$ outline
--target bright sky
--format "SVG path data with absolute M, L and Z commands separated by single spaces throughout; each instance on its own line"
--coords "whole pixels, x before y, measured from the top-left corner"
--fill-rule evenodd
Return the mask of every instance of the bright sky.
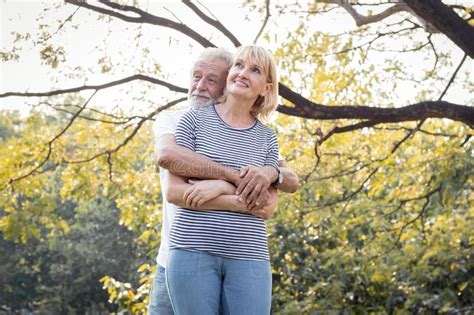
M 48 91 L 59 87 L 64 88 L 74 87 L 86 84 L 100 84 L 134 74 L 136 68 L 142 68 L 144 72 L 180 86 L 187 87 L 191 60 L 202 48 L 178 33 L 161 27 L 143 25 L 141 31 L 143 35 L 139 41 L 126 36 L 133 33 L 126 30 L 139 26 L 113 19 L 108 28 L 104 28 L 105 22 L 96 20 L 98 14 L 81 8 L 74 17 L 73 22 L 66 25 L 68 32 L 57 32 L 52 42 L 56 45 L 63 45 L 67 53 L 67 62 L 56 69 L 40 64 L 38 47 L 28 42 L 21 45 L 20 61 L 1 62 L 0 93 L 10 91 Z M 46 7 L 51 7 L 51 1 L 1 1 L 0 8 L 2 18 L 1 35 L 2 52 L 11 50 L 14 37 L 13 32 L 22 34 L 29 33 L 35 36 L 39 33 L 39 23 L 37 19 Z M 202 1 L 222 23 L 244 43 L 251 43 L 261 25 L 261 16 L 255 12 L 245 21 L 246 11 L 241 8 L 240 1 Z M 94 99 L 94 106 L 107 103 L 114 104 L 123 109 L 143 111 L 150 105 L 139 100 L 140 93 L 147 93 L 147 99 L 159 102 L 167 90 L 160 88 L 147 89 L 137 86 L 136 94 L 130 93 L 124 94 L 121 88 L 115 88 L 99 93 Z M 192 25 L 198 25 L 200 33 L 213 29 L 195 17 L 192 11 L 178 1 L 146 1 L 151 12 L 174 20 L 178 19 Z M 343 19 L 327 15 L 319 15 L 314 27 L 325 31 L 339 33 L 354 27 L 352 18 Z M 58 24 L 75 11 L 77 7 L 72 5 L 59 5 L 60 9 L 53 9 L 44 13 L 48 16 L 41 22 L 51 24 L 54 33 Z M 29 107 L 26 104 L 35 100 L 26 98 L 0 99 L 0 109 L 16 109 L 25 110 Z M 297 20 L 275 21 L 267 27 L 278 27 L 281 34 L 293 28 Z M 109 61 L 114 70 L 112 74 L 101 74 L 97 61 L 106 56 L 110 56 Z M 465 102 L 467 97 L 464 91 L 455 90 L 451 91 L 451 101 Z M 232 51 L 233 47 L 229 40 L 217 38 L 215 34 L 211 40 Z M 407 97 L 412 98 L 415 92 L 408 82 L 404 88 L 403 82 L 401 88 L 404 92 L 401 98 Z M 159 61 L 162 72 L 166 77 L 155 75 L 155 60 Z M 462 56 L 459 50 L 453 49 L 454 60 L 460 60 Z M 464 71 L 473 70 L 472 59 L 463 67 Z M 411 60 L 412 67 L 420 67 L 420 60 Z M 143 48 L 149 50 L 147 57 L 142 57 Z M 449 41 L 443 37 L 442 41 L 449 45 Z M 83 96 L 88 97 L 91 92 L 84 92 Z M 77 30 L 72 30 L 70 26 L 77 26 Z
M 198 46 L 193 50 L 189 49 L 190 41 L 186 41 L 186 37 L 164 28 L 144 25 L 142 29 L 144 39 L 151 39 L 151 42 L 137 42 L 131 38 L 122 37 L 127 33 L 127 28 L 138 27 L 115 19 L 110 25 L 111 34 L 107 37 L 108 29 L 103 28 L 105 24 L 97 21 L 97 14 L 81 8 L 74 18 L 73 24 L 82 21 L 77 31 L 68 32 L 72 39 L 59 32 L 54 43 L 64 45 L 67 51 L 67 63 L 72 68 L 68 69 L 61 66 L 55 70 L 41 64 L 39 58 L 39 50 L 31 44 L 23 45 L 20 62 L 11 61 L 1 63 L 0 91 L 47 91 L 58 87 L 62 88 L 80 86 L 86 82 L 73 76 L 85 72 L 88 84 L 100 84 L 134 74 L 133 67 L 115 67 L 115 75 L 105 75 L 98 71 L 97 61 L 106 55 L 111 56 L 111 62 L 115 65 L 114 61 L 127 60 L 127 64 L 139 67 L 141 61 L 142 49 L 149 49 L 150 60 L 154 59 L 159 60 L 163 73 L 170 73 L 168 81 L 187 88 L 189 70 L 193 56 L 202 49 Z M 0 9 L 2 16 L 2 28 L 1 35 L 2 51 L 11 49 L 14 38 L 13 32 L 22 34 L 29 33 L 34 36 L 39 32 L 37 18 L 48 4 L 31 1 L 2 1 Z M 212 7 L 213 13 L 233 32 L 238 35 L 242 42 L 251 43 L 260 24 L 259 20 L 245 23 L 246 31 L 241 28 L 245 14 L 237 2 L 221 1 L 212 1 L 205 6 Z M 192 12 L 177 1 L 148 1 L 150 11 L 174 19 L 170 12 L 183 21 L 196 20 Z M 77 8 L 71 5 L 47 12 L 49 21 L 63 20 Z M 19 98 L 10 98 L 4 100 L 0 99 L 0 108 L 26 108 L 23 102 L 30 100 Z M 102 92 L 95 98 L 95 102 L 110 100 L 111 90 Z M 182 43 L 170 42 L 169 38 L 174 35 Z M 227 49 L 234 48 L 229 41 L 222 41 Z M 57 76 L 58 69 L 72 77 Z M 93 71 L 84 71 L 90 67 L 95 67 Z M 172 44 L 176 49 L 167 49 Z M 103 38 L 107 38 L 107 43 L 102 42 Z M 59 78 L 60 84 L 55 82 Z M 151 63 L 150 70 L 154 68 Z

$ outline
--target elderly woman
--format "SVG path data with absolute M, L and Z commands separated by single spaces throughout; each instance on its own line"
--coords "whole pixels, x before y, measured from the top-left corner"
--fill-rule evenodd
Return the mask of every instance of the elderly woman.
M 228 209 L 217 209 L 223 211 L 196 211 L 194 207 L 206 201 L 211 210 L 212 199 L 222 194 L 230 195 L 236 190 L 234 186 L 223 181 L 216 181 L 213 188 L 197 193 L 181 178 L 171 174 L 168 201 L 183 206 L 183 199 L 188 206 L 178 208 L 171 232 L 171 249 L 166 271 L 166 275 L 172 304 L 176 314 L 269 314 L 271 303 L 271 275 L 265 223 L 261 217 L 247 211 L 246 206 L 238 202 L 238 196 L 230 196 Z M 176 143 L 204 155 L 212 160 L 237 169 L 249 165 L 277 167 L 279 158 L 276 134 L 259 121 L 268 117 L 277 107 L 278 84 L 275 64 L 270 54 L 263 48 L 256 46 L 244 46 L 237 50 L 227 78 L 226 94 L 218 105 L 190 111 L 183 116 L 176 131 Z M 270 202 L 263 206 L 260 213 L 267 213 L 276 206 L 276 191 L 272 188 Z M 242 213 L 235 212 L 240 206 Z

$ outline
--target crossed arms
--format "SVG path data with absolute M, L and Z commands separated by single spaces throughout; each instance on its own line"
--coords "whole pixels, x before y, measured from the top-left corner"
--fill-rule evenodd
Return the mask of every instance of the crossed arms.
M 269 166 L 258 167 L 252 166 L 247 166 L 238 171 L 215 162 L 191 150 L 176 144 L 172 134 L 165 134 L 158 138 L 156 145 L 157 162 L 159 166 L 166 169 L 166 179 L 168 183 L 168 189 L 164 193 L 168 201 L 179 206 L 197 210 L 227 210 L 246 213 L 250 213 L 265 219 L 271 218 L 277 203 L 277 191 L 271 184 L 277 179 L 278 175 L 276 168 Z M 294 192 L 298 187 L 298 179 L 295 173 L 286 167 L 284 161 L 279 161 L 279 169 L 283 177 L 283 182 L 276 188 L 285 192 Z M 204 180 L 185 180 L 189 177 L 202 179 Z

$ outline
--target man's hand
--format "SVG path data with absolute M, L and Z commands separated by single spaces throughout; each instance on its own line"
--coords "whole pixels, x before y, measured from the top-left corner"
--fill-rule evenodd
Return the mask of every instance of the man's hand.
M 191 207 L 198 208 L 204 203 L 217 197 L 223 194 L 233 194 L 236 188 L 231 184 L 223 180 L 191 180 L 191 179 L 187 182 L 192 185 L 184 192 L 183 199 L 187 207 Z
M 236 190 L 236 194 L 240 194 L 240 198 L 247 204 L 249 209 L 254 209 L 260 207 L 265 204 L 268 199 L 268 193 L 267 191 L 271 184 L 276 178 L 278 176 L 277 171 L 274 167 L 268 166 L 259 167 L 249 165 L 240 169 L 240 176 L 242 179 Z
M 255 200 L 253 202 L 245 204 L 247 205 L 247 209 L 252 212 L 252 211 L 256 211 L 257 209 L 261 209 L 263 205 L 266 205 L 270 197 L 270 192 L 269 194 L 268 190 L 262 190 Z
M 277 204 L 277 191 L 274 187 L 270 187 L 268 192 L 270 196 L 267 202 L 265 203 L 263 207 L 260 206 L 259 208 L 252 210 L 248 209 L 250 214 L 252 214 L 265 220 L 271 219 L 272 217 Z

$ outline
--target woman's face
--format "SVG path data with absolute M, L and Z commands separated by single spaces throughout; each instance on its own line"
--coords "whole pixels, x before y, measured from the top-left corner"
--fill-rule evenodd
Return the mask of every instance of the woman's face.
M 259 96 L 264 96 L 271 90 L 271 84 L 266 82 L 268 74 L 265 71 L 262 65 L 260 65 L 254 60 L 250 58 L 245 58 L 236 58 L 232 66 L 229 71 L 229 74 L 227 78 L 227 90 L 229 94 L 234 94 L 234 95 L 246 98 L 250 100 L 254 100 Z

